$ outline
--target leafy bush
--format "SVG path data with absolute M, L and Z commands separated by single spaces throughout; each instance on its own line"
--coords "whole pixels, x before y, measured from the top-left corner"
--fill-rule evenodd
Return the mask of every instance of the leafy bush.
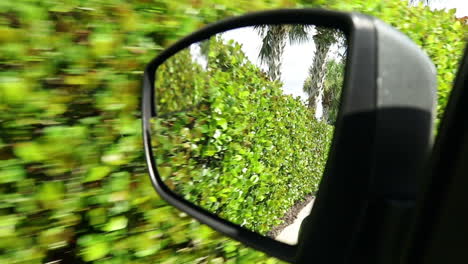
M 272 0 L 265 1 L 187 0 L 178 1 L 160 0 L 105 1 L 87 0 L 54 1 L 49 0 L 0 1 L 0 263 L 39 263 L 60 260 L 64 263 L 94 262 L 101 263 L 273 263 L 277 261 L 216 233 L 169 206 L 156 195 L 149 182 L 144 163 L 140 133 L 139 104 L 141 74 L 146 63 L 172 42 L 207 23 L 229 16 L 255 10 L 278 7 L 311 7 L 320 5 L 336 9 L 358 11 L 377 16 L 406 33 L 427 52 L 437 66 L 439 86 L 439 117 L 443 112 L 465 43 L 466 27 L 455 19 L 453 12 L 433 11 L 422 7 L 408 8 L 405 1 L 396 0 L 316 1 L 302 0 L 294 1 Z
M 187 199 L 229 220 L 261 233 L 265 233 L 280 223 L 280 219 L 293 204 L 316 191 L 323 172 L 331 139 L 332 126 L 316 121 L 312 111 L 298 98 L 282 94 L 282 83 L 270 81 L 266 74 L 248 60 L 239 44 L 232 42 L 225 44 L 222 39 L 211 38 L 207 69 L 203 72 L 200 66 L 192 60 L 188 50 L 184 50 L 159 67 L 156 78 L 156 108 L 161 117 L 156 120 L 153 130 L 155 137 L 154 149 L 160 174 L 168 185 Z

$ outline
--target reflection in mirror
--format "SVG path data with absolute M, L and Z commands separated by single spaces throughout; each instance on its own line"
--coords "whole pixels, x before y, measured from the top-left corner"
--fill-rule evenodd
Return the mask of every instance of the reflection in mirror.
M 302 220 L 310 211 L 326 162 L 334 125 L 337 117 L 343 80 L 346 51 L 346 41 L 342 31 L 310 25 L 262 25 L 237 29 L 218 34 L 202 42 L 193 44 L 170 58 L 157 69 L 155 81 L 155 102 L 157 117 L 152 119 L 152 146 L 159 175 L 170 189 L 187 200 L 223 218 L 260 234 L 271 237 L 289 244 L 296 244 L 299 227 Z

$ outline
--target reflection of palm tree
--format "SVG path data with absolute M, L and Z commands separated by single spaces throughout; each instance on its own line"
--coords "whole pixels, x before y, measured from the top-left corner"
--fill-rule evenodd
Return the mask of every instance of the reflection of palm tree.
M 281 76 L 281 60 L 288 37 L 290 44 L 301 43 L 310 40 L 308 33 L 311 26 L 305 25 L 264 25 L 255 27 L 263 38 L 262 45 L 259 56 L 262 62 L 266 64 L 268 68 L 268 74 L 272 80 L 279 80 Z M 308 106 L 312 109 L 316 110 L 316 102 L 323 97 L 324 89 L 324 83 L 326 72 L 326 65 L 327 55 L 332 45 L 343 40 L 336 30 L 320 27 L 316 27 L 316 33 L 313 38 L 316 48 L 315 55 L 312 64 L 309 69 L 309 75 L 303 85 L 303 89 L 308 95 Z
M 324 90 L 322 99 L 323 113 L 323 119 L 327 121 L 330 124 L 334 124 L 336 120 L 340 103 L 341 92 L 344 78 L 344 74 L 345 66 L 343 59 L 338 58 L 338 60 L 331 60 L 326 63 L 326 74 L 324 84 Z
M 429 0 L 409 0 L 409 3 L 412 5 L 417 4 L 415 3 L 421 2 L 426 5 L 431 5 L 429 4 L 433 2 Z
M 260 50 L 259 57 L 262 63 L 266 64 L 268 68 L 267 72 L 271 80 L 280 80 L 281 76 L 281 60 L 286 44 L 286 40 L 289 39 L 289 44 L 301 43 L 309 40 L 308 33 L 310 26 L 306 25 L 261 25 L 255 27 L 259 33 L 263 37 L 262 46 Z
M 314 58 L 312 64 L 309 69 L 309 75 L 303 85 L 303 90 L 309 95 L 308 102 L 308 106 L 312 109 L 316 109 L 316 103 L 317 99 L 323 96 L 324 83 L 326 72 L 326 61 L 328 52 L 330 49 L 331 45 L 337 42 L 337 37 L 336 30 L 329 29 L 325 28 L 317 28 L 317 33 L 313 38 L 315 43 L 316 49 Z

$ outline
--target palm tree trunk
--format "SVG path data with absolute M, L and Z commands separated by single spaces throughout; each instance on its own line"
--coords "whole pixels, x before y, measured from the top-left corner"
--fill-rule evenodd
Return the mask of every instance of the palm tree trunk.
M 256 26 L 257 30 L 262 37 L 262 46 L 260 50 L 259 57 L 262 62 L 266 64 L 267 68 L 267 73 L 272 81 L 281 80 L 281 69 L 283 53 L 288 40 L 290 44 L 308 42 L 308 29 L 311 27 L 307 25 L 264 25 L 262 26 Z
M 280 80 L 281 76 L 281 61 L 284 51 L 286 44 L 286 40 L 288 33 L 288 29 L 286 25 L 282 25 L 266 26 L 256 26 L 257 31 L 259 31 L 260 35 L 263 35 L 262 46 L 259 55 L 261 61 L 266 64 L 267 68 L 267 73 L 272 81 Z
M 324 42 L 320 41 L 321 36 L 317 36 L 316 40 L 316 50 L 312 65 L 309 70 L 310 81 L 306 82 L 304 86 L 304 90 L 309 96 L 308 100 L 308 104 L 309 108 L 316 110 L 317 105 L 322 99 L 318 96 L 323 95 L 324 84 L 326 69 L 326 61 L 327 55 L 331 45 L 331 43 Z

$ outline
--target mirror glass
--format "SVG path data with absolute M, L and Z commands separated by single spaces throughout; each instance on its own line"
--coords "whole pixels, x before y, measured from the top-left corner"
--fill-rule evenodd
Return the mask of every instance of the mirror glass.
M 152 147 L 159 175 L 170 189 L 183 198 L 227 220 L 253 231 L 289 244 L 296 244 L 301 221 L 310 212 L 325 166 L 340 103 L 340 97 L 343 84 L 347 47 L 345 35 L 340 30 L 306 25 L 286 25 L 261 25 L 241 28 L 220 33 L 180 51 L 157 68 L 155 79 L 155 104 L 157 116 L 152 119 Z

